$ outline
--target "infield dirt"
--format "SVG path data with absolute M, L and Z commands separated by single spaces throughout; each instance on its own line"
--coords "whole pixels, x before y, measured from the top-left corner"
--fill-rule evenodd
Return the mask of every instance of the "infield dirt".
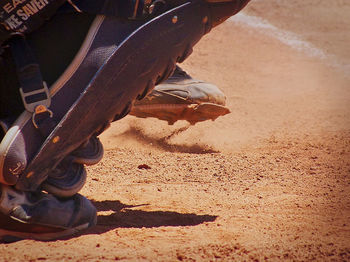
M 217 84 L 227 96 L 227 104 L 232 113 L 213 122 L 209 121 L 190 126 L 185 122 L 178 122 L 172 126 L 155 119 L 139 119 L 129 116 L 115 123 L 101 137 L 105 147 L 105 157 L 99 164 L 88 168 L 89 177 L 82 193 L 94 202 L 98 210 L 98 225 L 80 236 L 52 242 L 22 241 L 10 244 L 0 244 L 0 261 L 107 261 L 114 260 L 137 261 L 200 261 L 267 260 L 272 261 L 287 260 L 350 261 L 350 2 L 346 0 L 253 0 L 243 12 L 212 31 L 195 48 L 193 55 L 181 66 L 194 77 Z

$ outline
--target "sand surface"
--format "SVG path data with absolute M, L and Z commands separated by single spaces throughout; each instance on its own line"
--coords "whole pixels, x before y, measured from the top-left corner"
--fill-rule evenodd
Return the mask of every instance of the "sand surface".
M 50 242 L 24 241 L 0 245 L 0 261 L 108 261 L 112 260 L 149 261 L 234 261 L 289 260 L 350 261 L 350 17 L 350 2 L 346 0 L 253 0 L 243 13 L 229 20 L 206 36 L 196 47 L 193 54 L 182 66 L 195 77 L 217 84 L 227 96 L 227 103 L 232 113 L 213 122 L 209 121 L 189 127 L 186 122 L 178 122 L 173 126 L 155 119 L 140 119 L 130 116 L 116 123 L 101 136 L 106 150 L 104 159 L 98 165 L 88 168 L 89 179 L 82 193 L 94 202 L 99 211 L 97 226 L 81 235 L 70 239 Z

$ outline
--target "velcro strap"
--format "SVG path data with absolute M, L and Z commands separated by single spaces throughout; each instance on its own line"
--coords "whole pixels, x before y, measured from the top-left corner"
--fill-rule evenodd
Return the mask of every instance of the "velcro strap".
M 19 36 L 12 37 L 9 41 L 9 43 L 15 63 L 16 67 L 17 74 L 20 85 L 20 92 L 23 102 L 25 109 L 30 112 L 34 112 L 36 107 L 41 104 L 47 108 L 51 105 L 51 100 L 48 88 L 42 78 L 42 77 L 39 65 L 36 61 L 31 49 L 28 45 L 26 41 L 23 37 L 18 35 Z

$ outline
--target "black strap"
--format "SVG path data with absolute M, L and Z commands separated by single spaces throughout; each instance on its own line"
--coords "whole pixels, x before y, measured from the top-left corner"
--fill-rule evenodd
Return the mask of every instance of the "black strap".
M 1 43 L 5 42 L 6 40 L 10 38 L 11 34 L 10 33 L 5 27 L 4 25 L 0 24 L 0 49 L 1 47 Z
M 13 57 L 16 67 L 17 74 L 20 85 L 20 92 L 23 102 L 25 109 L 30 112 L 34 112 L 36 107 L 39 105 L 44 105 L 47 109 L 50 105 L 51 101 L 48 89 L 42 77 L 39 64 L 37 63 L 33 53 L 31 49 L 28 45 L 24 37 L 20 35 L 16 35 L 9 40 L 9 44 Z

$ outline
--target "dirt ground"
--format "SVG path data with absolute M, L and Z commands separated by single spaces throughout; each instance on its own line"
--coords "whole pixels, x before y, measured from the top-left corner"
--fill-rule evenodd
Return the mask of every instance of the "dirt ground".
M 244 12 L 215 29 L 197 45 L 192 56 L 182 66 L 195 77 L 217 84 L 227 96 L 227 103 L 232 112 L 214 122 L 208 121 L 189 127 L 186 122 L 178 122 L 172 126 L 155 119 L 140 119 L 130 116 L 116 123 L 101 136 L 106 150 L 104 159 L 100 164 L 88 168 L 89 179 L 82 193 L 94 202 L 99 211 L 97 226 L 77 237 L 53 242 L 22 241 L 0 245 L 1 261 L 95 261 L 125 260 L 136 261 L 182 261 L 287 260 L 350 261 L 350 14 L 350 2 L 346 0 L 253 0 Z

